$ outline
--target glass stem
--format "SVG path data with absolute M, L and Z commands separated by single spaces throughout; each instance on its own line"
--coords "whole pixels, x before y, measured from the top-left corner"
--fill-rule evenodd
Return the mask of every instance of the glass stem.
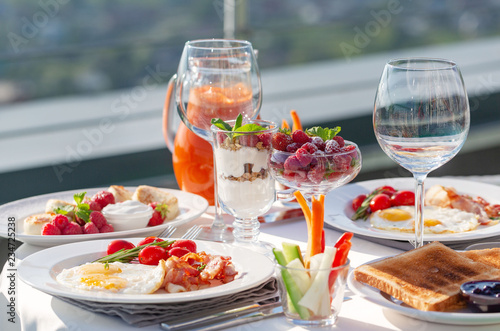
M 257 218 L 235 218 L 233 225 L 234 231 L 233 229 L 233 234 L 236 242 L 245 243 L 254 243 L 258 241 L 258 237 L 260 232 L 259 227 L 260 229 L 260 224 Z
M 218 187 L 217 183 L 218 183 L 217 177 L 216 164 L 215 149 L 213 144 L 212 142 L 213 158 L 213 165 L 214 187 L 214 202 L 215 210 L 214 221 L 213 221 L 211 226 L 213 229 L 220 230 L 225 229 L 226 225 L 223 219 L 223 213 L 218 197 Z
M 423 246 L 424 224 L 424 182 L 428 174 L 414 174 L 415 182 L 415 240 L 414 247 L 418 248 Z

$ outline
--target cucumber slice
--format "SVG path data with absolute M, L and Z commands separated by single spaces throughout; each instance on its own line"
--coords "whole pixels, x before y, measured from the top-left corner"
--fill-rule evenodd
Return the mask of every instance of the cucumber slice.
M 283 249 L 283 253 L 286 259 L 287 263 L 289 263 L 293 260 L 298 258 L 302 263 L 303 265 L 303 260 L 300 248 L 298 245 L 290 243 L 284 242 L 282 244 Z

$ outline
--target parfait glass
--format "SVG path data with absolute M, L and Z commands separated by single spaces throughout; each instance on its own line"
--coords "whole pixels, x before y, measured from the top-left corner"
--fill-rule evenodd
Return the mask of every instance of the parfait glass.
M 236 119 L 240 113 L 246 121 L 257 117 L 262 103 L 262 93 L 260 75 L 256 60 L 255 53 L 250 42 L 239 40 L 212 39 L 190 41 L 186 43 L 179 63 L 177 74 L 173 76 L 169 83 L 166 105 L 175 107 L 183 123 L 179 129 L 186 128 L 205 140 L 213 144 L 210 128 L 212 118 L 219 118 L 225 121 Z M 204 227 L 198 238 L 205 240 L 226 242 L 233 240 L 232 229 L 225 224 L 220 206 L 217 200 L 217 183 L 214 179 L 214 196 L 215 214 L 213 224 Z M 200 164 L 202 160 L 191 160 L 191 163 L 199 164 L 198 174 L 192 174 L 193 177 L 198 176 L 209 167 L 213 167 L 213 173 L 215 177 L 215 167 L 211 164 Z M 167 115 L 169 123 L 174 123 L 171 110 Z M 177 167 L 174 159 L 174 169 L 179 168 L 180 162 Z M 213 178 L 206 178 L 208 184 Z M 183 137 L 175 137 L 177 142 Z M 177 132 L 185 133 L 185 130 Z
M 245 247 L 264 254 L 269 254 L 273 247 L 269 244 L 258 241 L 260 223 L 257 218 L 269 210 L 276 199 L 275 182 L 269 172 L 267 160 L 271 152 L 271 135 L 278 131 L 278 126 L 273 122 L 262 120 L 251 120 L 235 131 L 224 130 L 214 125 L 211 128 L 213 137 L 214 157 L 216 176 L 217 197 L 223 210 L 234 217 L 233 228 L 234 244 Z M 235 121 L 226 121 L 230 125 L 234 127 Z
M 273 177 L 281 184 L 300 191 L 304 196 L 310 208 L 312 196 L 326 195 L 334 189 L 348 183 L 354 179 L 361 169 L 362 163 L 361 153 L 358 146 L 354 143 L 346 140 L 344 145 L 340 150 L 328 153 L 320 150 L 311 153 L 298 159 L 297 152 L 282 151 L 277 149 L 273 149 L 269 159 L 269 164 Z
M 415 180 L 415 241 L 409 241 L 417 248 L 423 246 L 424 224 L 424 181 L 429 173 L 446 163 L 458 153 L 466 140 L 470 123 L 470 114 L 467 94 L 461 74 L 457 64 L 450 60 L 425 58 L 392 59 L 385 65 L 376 94 L 373 117 L 374 132 L 383 151 L 394 161 L 412 173 Z

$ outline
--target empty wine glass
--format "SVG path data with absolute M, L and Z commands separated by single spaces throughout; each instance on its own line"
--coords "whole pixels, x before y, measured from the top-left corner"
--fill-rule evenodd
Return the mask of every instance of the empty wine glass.
M 411 243 L 417 248 L 423 246 L 424 223 L 423 213 L 424 201 L 424 181 L 429 173 L 447 162 L 457 154 L 465 142 L 469 130 L 470 114 L 467 94 L 459 68 L 453 61 L 441 59 L 420 58 L 393 59 L 385 65 L 376 94 L 373 118 L 374 131 L 379 144 L 385 153 L 398 164 L 413 173 L 415 180 L 415 241 Z

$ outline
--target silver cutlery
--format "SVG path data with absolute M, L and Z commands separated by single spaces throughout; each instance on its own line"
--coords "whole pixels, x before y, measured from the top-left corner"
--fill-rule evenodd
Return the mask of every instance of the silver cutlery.
M 191 240 L 196 239 L 202 230 L 202 227 L 199 225 L 193 225 L 183 236 L 182 234 L 181 239 L 189 239 Z
M 173 233 L 177 230 L 177 228 L 169 225 L 156 237 L 163 238 L 167 238 L 171 237 Z

